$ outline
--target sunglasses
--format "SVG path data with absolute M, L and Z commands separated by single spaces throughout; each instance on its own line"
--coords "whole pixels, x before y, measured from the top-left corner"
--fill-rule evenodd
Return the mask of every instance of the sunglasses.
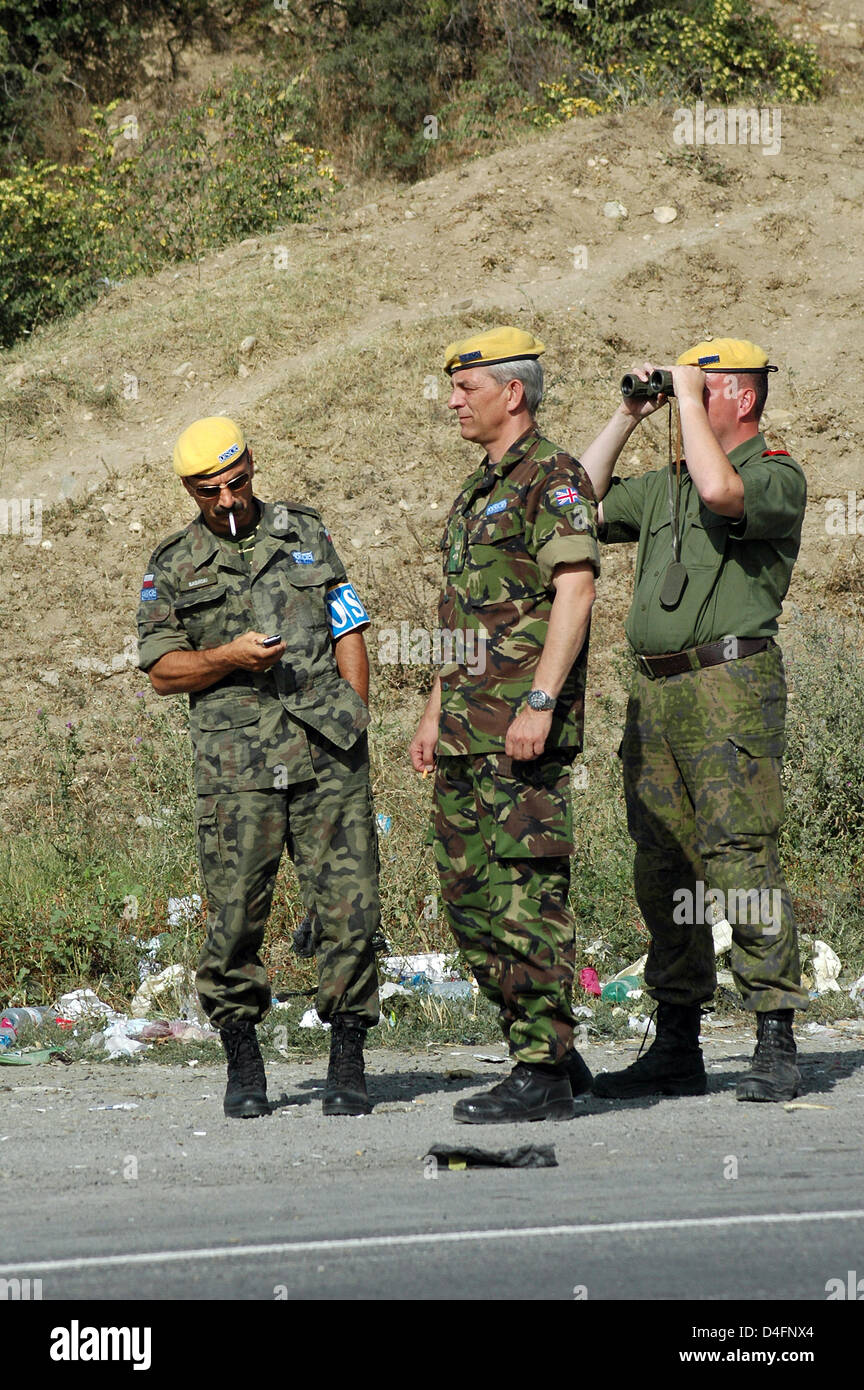
M 202 485 L 194 485 L 194 491 L 197 496 L 204 498 L 214 498 L 219 495 L 223 487 L 227 487 L 233 492 L 239 492 L 250 480 L 250 475 L 245 471 L 222 484 Z

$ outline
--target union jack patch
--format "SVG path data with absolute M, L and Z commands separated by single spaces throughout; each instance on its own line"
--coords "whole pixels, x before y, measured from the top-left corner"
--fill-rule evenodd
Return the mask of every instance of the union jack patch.
M 558 507 L 568 506 L 581 502 L 581 498 L 578 492 L 572 487 L 564 487 L 558 489 L 553 496 L 553 500 Z

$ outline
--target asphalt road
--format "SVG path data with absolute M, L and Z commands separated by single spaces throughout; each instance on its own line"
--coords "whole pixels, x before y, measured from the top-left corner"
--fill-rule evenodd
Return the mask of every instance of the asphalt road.
M 271 1096 L 286 1092 L 291 1105 L 257 1121 L 228 1121 L 222 1116 L 223 1068 L 166 1066 L 150 1061 L 0 1070 L 0 1280 L 40 1279 L 42 1300 L 517 1300 L 826 1301 L 831 1280 L 864 1277 L 864 1036 L 832 1031 L 803 1039 L 801 1047 L 806 1089 L 795 1108 L 735 1103 L 734 1081 L 753 1049 L 748 1029 L 715 1028 L 705 1034 L 711 1093 L 703 1098 L 618 1103 L 588 1099 L 571 1122 L 487 1127 L 457 1125 L 450 1116 L 454 1098 L 503 1078 L 508 1068 L 475 1059 L 504 1049 L 454 1047 L 410 1055 L 370 1049 L 368 1070 L 375 1111 L 369 1117 L 324 1119 L 319 1111 L 325 1061 L 268 1064 Z M 526 1144 L 554 1145 L 557 1168 L 451 1170 L 424 1160 L 433 1142 L 499 1149 Z M 594 1070 L 627 1065 L 636 1044 L 589 1047 L 584 1053 Z

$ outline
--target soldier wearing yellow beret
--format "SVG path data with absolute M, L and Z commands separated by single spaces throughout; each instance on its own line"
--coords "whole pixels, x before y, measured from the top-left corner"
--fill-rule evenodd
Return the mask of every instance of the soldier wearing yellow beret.
M 568 769 L 581 747 L 590 616 L 599 566 L 595 499 L 589 480 L 575 459 L 544 437 L 534 421 L 543 391 L 542 343 L 531 334 L 507 325 L 447 347 L 444 366 L 453 384 L 449 403 L 465 438 L 486 452 L 453 504 L 442 541 L 443 583 L 438 620 L 442 634 L 451 634 L 452 656 L 441 668 L 410 751 L 416 770 L 436 768 L 434 844 L 447 920 L 485 995 L 497 1008 L 515 1067 L 510 1076 L 490 1092 L 457 1102 L 453 1117 L 464 1123 L 496 1123 L 573 1117 L 573 1094 L 590 1090 L 591 1074 L 573 1047 L 574 925 L 568 902 L 572 825 Z
M 640 422 L 666 403 L 666 396 L 625 399 L 581 458 L 600 499 L 601 542 L 638 542 L 635 585 L 626 631 L 637 665 L 621 753 L 630 834 L 635 843 L 634 889 L 651 938 L 644 980 L 657 1005 L 657 1038 L 646 1054 L 621 1073 L 597 1077 L 594 1093 L 607 1097 L 704 1094 L 707 1084 L 699 1037 L 700 1011 L 717 988 L 711 922 L 725 916 L 732 928 L 732 972 L 746 1007 L 757 1015 L 757 1046 L 750 1069 L 737 1083 L 740 1101 L 776 1101 L 794 1098 L 800 1083 L 792 1025 L 794 1013 L 809 1002 L 801 985 L 796 923 L 778 855 L 786 688 L 776 623 L 798 553 L 806 498 L 805 474 L 785 450 L 769 450 L 759 427 L 772 367 L 765 352 L 752 342 L 725 338 L 702 342 L 680 356 L 671 371 L 685 459 L 635 478 L 611 476 L 620 452 Z M 646 381 L 653 367 L 648 362 L 637 375 Z
M 189 693 L 189 726 L 194 748 L 199 862 L 207 894 L 208 928 L 196 976 L 203 1008 L 220 1031 L 229 1066 L 224 1114 L 240 1119 L 269 1113 L 265 1074 L 255 1029 L 270 1005 L 271 989 L 259 954 L 283 849 L 289 847 L 308 906 L 314 905 L 319 1017 L 331 1024 L 331 1054 L 322 1110 L 329 1115 L 369 1113 L 362 1047 L 367 1028 L 378 1020 L 377 972 L 372 940 L 380 924 L 377 839 L 369 786 L 367 730 L 368 663 L 363 632 L 369 621 L 318 512 L 297 502 L 263 503 L 253 492 L 254 460 L 239 426 L 227 417 L 210 417 L 191 424 L 176 441 L 173 467 L 200 511 L 197 519 L 159 544 L 144 576 L 139 605 L 139 662 L 158 694 Z

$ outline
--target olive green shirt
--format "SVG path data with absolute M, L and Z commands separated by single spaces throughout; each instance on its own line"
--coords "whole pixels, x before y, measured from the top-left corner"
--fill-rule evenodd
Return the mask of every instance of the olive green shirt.
M 777 621 L 799 550 L 806 497 L 806 478 L 799 464 L 783 451 L 768 451 L 761 432 L 727 455 L 744 485 L 744 517 L 737 522 L 708 510 L 682 463 L 679 508 L 680 558 L 687 571 L 687 582 L 675 607 L 664 607 L 659 600 L 665 576 L 674 556 L 668 492 L 668 469 L 655 470 L 637 478 L 613 478 L 602 503 L 604 522 L 598 537 L 607 543 L 638 541 L 633 598 L 625 630 L 633 651 L 648 655 L 676 652 L 734 635 L 743 638 L 772 637 L 777 631 Z
M 225 644 L 251 630 L 281 636 L 287 648 L 277 664 L 260 674 L 237 668 L 211 686 L 189 695 L 189 725 L 195 753 L 195 778 L 198 795 L 289 786 L 315 778 L 307 735 L 322 735 L 339 748 L 350 749 L 370 722 L 364 702 L 337 670 L 325 594 L 346 579 L 345 569 L 317 512 L 295 503 L 259 503 L 261 514 L 252 551 L 243 557 L 229 540 L 222 541 L 200 518 L 162 542 L 153 553 L 144 578 L 138 612 L 139 667 L 146 671 L 169 651 L 204 650 Z
M 547 440 L 533 427 L 510 447 L 497 465 L 485 460 L 466 482 L 449 513 L 442 541 L 444 584 L 439 604 L 441 707 L 437 753 L 451 755 L 503 752 L 508 726 L 525 705 L 545 641 L 555 591 L 552 578 L 560 565 L 588 562 L 599 573 L 596 500 L 590 480 L 576 459 Z M 587 636 L 558 697 L 545 750 L 581 748 L 588 646 Z

